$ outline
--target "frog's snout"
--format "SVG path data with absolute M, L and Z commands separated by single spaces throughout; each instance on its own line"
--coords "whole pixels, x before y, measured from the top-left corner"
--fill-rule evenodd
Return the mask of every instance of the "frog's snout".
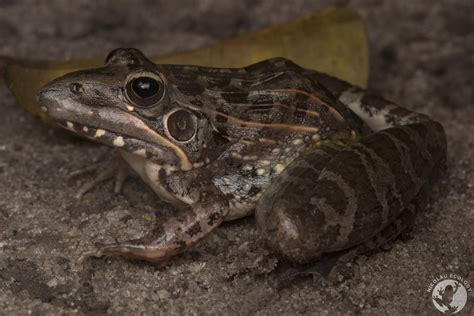
M 79 105 L 82 105 L 74 100 L 74 98 L 83 91 L 82 85 L 76 83 L 58 82 L 51 82 L 40 90 L 37 96 L 37 101 L 42 111 L 46 113 L 50 117 L 57 120 L 68 120 L 77 119 L 76 114 L 83 112 L 83 108 Z
M 61 107 L 64 107 L 64 104 L 73 97 L 77 95 L 82 94 L 84 90 L 80 83 L 63 81 L 59 78 L 49 83 L 42 88 L 39 92 L 37 96 L 37 101 L 43 111 L 51 115 Z
M 37 102 L 39 105 L 42 111 L 47 113 L 48 112 L 53 108 L 55 108 L 59 106 L 57 96 L 57 90 L 49 86 L 46 86 L 42 88 L 38 94 L 37 98 Z

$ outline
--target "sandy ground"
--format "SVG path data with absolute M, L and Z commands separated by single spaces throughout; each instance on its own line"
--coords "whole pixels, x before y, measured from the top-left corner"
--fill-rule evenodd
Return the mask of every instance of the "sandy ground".
M 159 203 L 151 191 L 137 179 L 128 182 L 122 195 L 116 196 L 112 193 L 112 183 L 108 183 L 86 195 L 82 201 L 73 200 L 73 195 L 84 179 L 67 180 L 69 172 L 99 160 L 108 151 L 103 147 L 76 139 L 63 132 L 49 128 L 22 110 L 0 81 L 0 315 L 89 314 L 296 314 L 437 315 L 426 288 L 434 277 L 442 273 L 455 273 L 469 280 L 474 285 L 473 237 L 474 213 L 474 161 L 473 56 L 474 30 L 472 18 L 474 3 L 466 0 L 446 1 L 370 1 L 352 1 L 367 23 L 372 45 L 371 88 L 402 104 L 429 114 L 445 126 L 449 143 L 449 173 L 437 199 L 426 212 L 420 214 L 409 237 L 394 243 L 391 250 L 361 257 L 349 265 L 350 276 L 331 284 L 317 276 L 302 278 L 282 287 L 277 284 L 284 266 L 259 244 L 253 218 L 246 219 L 224 225 L 192 251 L 178 257 L 164 268 L 116 259 L 95 259 L 80 265 L 76 259 L 97 242 L 109 242 L 138 236 L 152 226 L 146 215 L 159 209 Z M 149 53 L 162 53 L 196 47 L 264 26 L 278 23 L 320 7 L 329 1 L 228 0 L 184 1 L 84 1 L 21 1 L 1 0 L 0 5 L 0 54 L 33 58 L 104 56 L 112 47 L 135 46 Z M 460 314 L 474 314 L 474 296 L 470 291 L 468 303 Z

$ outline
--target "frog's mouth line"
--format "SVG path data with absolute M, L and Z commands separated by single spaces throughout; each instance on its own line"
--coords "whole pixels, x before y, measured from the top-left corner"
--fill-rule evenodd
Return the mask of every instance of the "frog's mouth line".
M 179 162 L 178 157 L 171 151 L 168 148 L 161 146 L 126 135 L 120 135 L 114 132 L 74 122 L 61 120 L 57 120 L 56 124 L 63 128 L 68 130 L 78 135 L 109 146 L 113 146 L 144 158 L 160 165 L 170 164 L 170 162 Z
M 191 170 L 193 166 L 187 155 L 182 149 L 172 142 L 152 129 L 140 119 L 120 109 L 108 107 L 92 107 L 76 102 L 70 99 L 59 100 L 55 98 L 48 98 L 41 94 L 39 100 L 41 106 L 59 125 L 75 133 L 101 143 L 117 147 L 146 158 L 168 164 L 175 164 L 179 166 L 181 170 Z

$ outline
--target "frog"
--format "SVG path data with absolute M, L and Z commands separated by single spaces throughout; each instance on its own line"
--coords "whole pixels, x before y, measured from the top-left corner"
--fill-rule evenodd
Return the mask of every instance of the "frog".
M 422 207 L 421 202 L 446 170 L 447 142 L 442 125 L 424 114 L 411 111 L 369 91 L 324 73 L 302 67 L 288 59 L 275 57 L 241 68 L 222 68 L 186 65 L 154 64 L 140 50 L 133 48 L 119 48 L 109 53 L 103 67 L 76 71 L 55 79 L 42 88 L 38 95 L 38 102 L 44 112 L 60 126 L 82 137 L 116 148 L 120 157 L 160 198 L 174 208 L 173 215 L 157 217 L 153 229 L 142 237 L 128 241 L 102 245 L 83 257 L 125 257 L 159 264 L 191 249 L 224 222 L 254 215 L 259 235 L 272 252 L 291 262 L 304 265 L 329 256 L 346 259 L 381 247 L 412 227 L 414 219 Z

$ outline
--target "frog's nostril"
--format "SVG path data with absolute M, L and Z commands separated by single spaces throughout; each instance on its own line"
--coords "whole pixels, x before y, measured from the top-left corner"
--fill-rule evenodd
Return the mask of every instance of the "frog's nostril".
M 49 89 L 43 88 L 38 94 L 37 99 L 38 103 L 42 103 L 46 100 L 50 98 L 50 94 L 51 94 Z
M 41 108 L 43 112 L 47 112 L 54 99 L 53 92 L 52 90 L 45 88 L 39 92 L 37 99 L 37 101 Z
M 83 88 L 81 84 L 79 83 L 72 83 L 70 86 L 70 91 L 75 94 L 79 94 L 83 92 Z

